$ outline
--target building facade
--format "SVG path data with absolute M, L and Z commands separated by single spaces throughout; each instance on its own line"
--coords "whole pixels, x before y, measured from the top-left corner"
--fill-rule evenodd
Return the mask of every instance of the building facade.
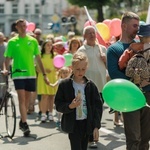
M 53 22 L 57 31 L 60 27 L 59 25 L 61 21 L 62 10 L 68 7 L 68 3 L 67 0 L 0 0 L 0 32 L 2 32 L 7 36 L 9 36 L 11 32 L 15 30 L 15 21 L 20 18 L 22 18 L 26 19 L 29 23 L 31 22 L 35 23 L 36 27 L 38 27 L 42 29 L 42 31 L 47 32 L 49 32 L 49 24 L 50 26 Z

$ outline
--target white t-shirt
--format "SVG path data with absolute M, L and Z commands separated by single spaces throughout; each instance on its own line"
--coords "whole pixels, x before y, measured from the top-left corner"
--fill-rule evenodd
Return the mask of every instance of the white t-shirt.
M 75 96 L 77 96 L 78 92 L 79 89 L 81 93 L 81 99 L 82 101 L 80 106 L 76 108 L 76 120 L 83 120 L 87 118 L 87 107 L 85 98 L 85 94 L 84 90 L 85 88 L 85 84 L 80 84 L 73 81 L 73 85 L 75 92 Z M 81 116 L 79 115 L 78 110 L 79 109 L 81 109 Z
M 106 83 L 106 67 L 102 59 L 101 59 L 99 46 L 101 46 L 101 48 L 102 52 L 106 54 L 106 48 L 103 46 L 99 45 L 98 47 L 97 43 L 95 46 L 84 45 L 79 48 L 78 51 L 82 51 L 83 52 L 87 55 L 89 63 L 88 66 L 86 73 L 86 77 L 87 77 L 93 81 L 96 85 L 100 93 L 102 91 L 103 87 Z

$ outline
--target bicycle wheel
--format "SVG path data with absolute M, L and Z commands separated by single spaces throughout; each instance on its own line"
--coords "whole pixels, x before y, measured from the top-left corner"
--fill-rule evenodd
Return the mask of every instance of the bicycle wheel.
M 16 128 L 16 110 L 14 100 L 12 96 L 10 95 L 6 98 L 5 109 L 5 114 L 6 128 L 7 133 L 10 138 L 12 138 L 14 136 Z

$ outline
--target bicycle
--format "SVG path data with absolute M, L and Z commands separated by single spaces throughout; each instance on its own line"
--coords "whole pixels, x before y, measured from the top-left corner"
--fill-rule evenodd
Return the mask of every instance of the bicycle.
M 4 82 L 5 81 L 1 82 L 0 80 L 0 89 L 2 93 L 1 92 L 0 105 L 0 115 L 5 115 L 5 120 L 7 136 L 4 137 L 8 137 L 12 139 L 14 137 L 16 129 L 16 109 L 14 99 L 12 94 L 11 93 L 11 89 L 9 87 L 9 76 L 17 72 L 26 72 L 26 70 L 23 70 L 17 69 L 13 72 L 9 72 L 7 76 L 4 77 L 6 77 L 6 81 Z M 0 71 L 0 75 L 2 78 L 3 74 L 3 72 L 1 69 Z M 2 134 L 1 137 L 3 137 Z

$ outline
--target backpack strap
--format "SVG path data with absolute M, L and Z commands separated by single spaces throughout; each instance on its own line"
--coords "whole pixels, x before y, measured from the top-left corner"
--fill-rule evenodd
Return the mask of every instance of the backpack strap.
M 138 53 L 142 53 L 142 54 L 147 51 L 150 50 L 150 48 L 147 48 L 147 49 L 140 51 L 136 52 Z

